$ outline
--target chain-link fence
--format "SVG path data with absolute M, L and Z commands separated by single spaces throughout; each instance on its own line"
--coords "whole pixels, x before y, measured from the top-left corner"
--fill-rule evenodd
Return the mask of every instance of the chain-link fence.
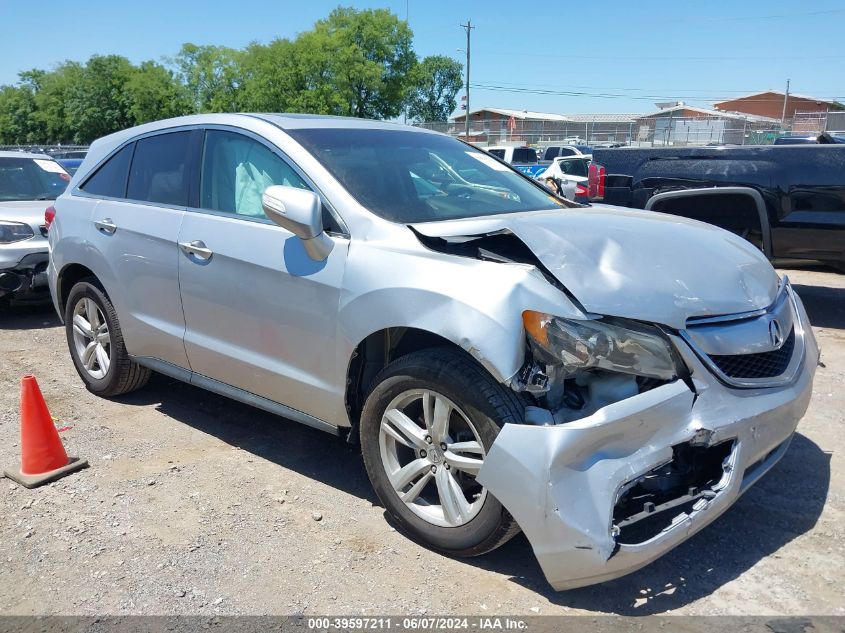
M 827 114 L 824 131 L 834 133 L 845 134 L 845 112 L 831 112 Z
M 772 144 L 777 137 L 791 134 L 806 136 L 845 129 L 845 112 L 797 113 L 793 119 L 783 122 L 757 117 L 727 116 L 723 117 L 713 116 L 679 117 L 668 114 L 640 117 L 619 114 L 618 120 L 613 120 L 613 115 L 580 115 L 578 120 L 515 119 L 504 116 L 485 116 L 471 120 L 469 141 L 482 146 L 521 143 L 534 146 L 548 145 L 552 143 L 585 144 L 595 146 L 629 145 L 634 146 L 666 146 L 749 145 Z M 418 126 L 456 136 L 465 137 L 465 121 L 418 123 Z
M 0 151 L 15 151 L 46 154 L 58 157 L 81 157 L 88 149 L 88 145 L 40 145 L 35 144 L 31 145 L 0 145 Z M 66 156 L 77 154 L 80 156 Z
M 794 117 L 791 122 L 793 133 L 797 134 L 801 133 L 816 134 L 823 132 L 836 133 L 845 133 L 845 111 L 837 111 L 824 113 L 812 112 L 796 112 Z
M 535 146 L 544 146 L 552 143 L 583 144 L 598 146 L 628 145 L 637 146 L 701 146 L 723 144 L 749 145 L 770 144 L 779 136 L 792 135 L 811 136 L 825 132 L 845 134 L 845 112 L 796 112 L 794 117 L 785 121 L 783 126 L 778 122 L 751 117 L 745 118 L 736 116 L 716 117 L 709 116 L 683 117 L 664 115 L 641 117 L 634 115 L 576 115 L 570 120 L 513 119 L 503 116 L 492 116 L 471 121 L 469 141 L 482 146 L 519 143 Z M 88 145 L 0 145 L 0 151 L 24 151 L 49 154 L 58 156 L 87 151 Z M 465 121 L 416 123 L 420 127 L 463 138 L 465 134 Z

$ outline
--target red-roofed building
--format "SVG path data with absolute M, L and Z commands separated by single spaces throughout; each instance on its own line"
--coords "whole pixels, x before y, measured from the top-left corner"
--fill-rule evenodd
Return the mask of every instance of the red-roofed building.
M 784 112 L 784 92 L 766 91 L 715 103 L 714 107 L 720 111 L 742 113 L 772 118 L 780 120 Z M 807 113 L 815 112 L 822 113 L 845 110 L 845 105 L 834 100 L 820 98 L 790 93 L 786 100 L 785 119 L 792 119 L 796 112 Z

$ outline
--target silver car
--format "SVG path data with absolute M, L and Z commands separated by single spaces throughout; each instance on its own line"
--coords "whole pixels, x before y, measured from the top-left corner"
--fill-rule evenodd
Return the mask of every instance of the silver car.
M 50 286 L 79 375 L 90 391 L 108 398 L 142 387 L 153 370 L 360 443 L 366 470 L 382 503 L 409 536 L 443 553 L 462 556 L 484 554 L 524 530 L 549 581 L 557 590 L 600 582 L 644 566 L 710 523 L 782 457 L 808 404 L 819 353 L 801 300 L 753 245 L 721 229 L 670 215 L 568 203 L 478 149 L 442 134 L 386 123 L 340 118 L 290 115 L 212 114 L 160 121 L 95 141 L 65 194 L 57 200 L 51 232 Z
M 48 261 L 47 220 L 52 216 L 51 201 L 61 194 L 71 179 L 63 167 L 47 155 L 4 150 L 0 155 L 0 306 L 14 300 L 20 302 L 38 300 L 44 301 L 48 299 L 46 270 Z

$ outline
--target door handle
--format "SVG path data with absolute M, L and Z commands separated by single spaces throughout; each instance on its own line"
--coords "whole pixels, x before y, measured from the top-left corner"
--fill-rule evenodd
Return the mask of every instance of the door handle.
M 94 222 L 95 227 L 100 231 L 108 235 L 111 235 L 115 233 L 117 229 L 117 225 L 113 223 L 112 218 L 106 218 L 102 220 L 98 220 Z
M 211 259 L 213 252 L 211 249 L 207 248 L 205 243 L 199 240 L 195 240 L 190 242 L 180 242 L 179 245 L 182 251 L 189 255 L 193 256 L 202 261 L 207 261 Z

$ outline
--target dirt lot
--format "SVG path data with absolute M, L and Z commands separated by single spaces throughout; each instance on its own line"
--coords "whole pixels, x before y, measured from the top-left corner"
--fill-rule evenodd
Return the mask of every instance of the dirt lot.
M 72 366 L 61 327 L 51 307 L 20 309 L 0 315 L 0 466 L 11 466 L 18 461 L 18 385 L 21 374 L 35 373 L 54 416 L 68 429 L 61 434 L 69 453 L 90 459 L 91 468 L 39 489 L 29 491 L 6 480 L 0 481 L 0 614 L 385 614 L 683 613 L 688 614 L 845 614 L 842 586 L 845 557 L 845 275 L 819 270 L 786 270 L 808 307 L 823 353 L 811 406 L 785 459 L 716 523 L 654 564 L 628 577 L 590 588 L 555 594 L 546 584 L 525 538 L 521 535 L 489 556 L 470 560 L 451 560 L 414 544 L 391 527 L 371 491 L 358 452 L 339 439 L 159 376 L 145 390 L 116 401 L 100 400 L 85 391 Z

